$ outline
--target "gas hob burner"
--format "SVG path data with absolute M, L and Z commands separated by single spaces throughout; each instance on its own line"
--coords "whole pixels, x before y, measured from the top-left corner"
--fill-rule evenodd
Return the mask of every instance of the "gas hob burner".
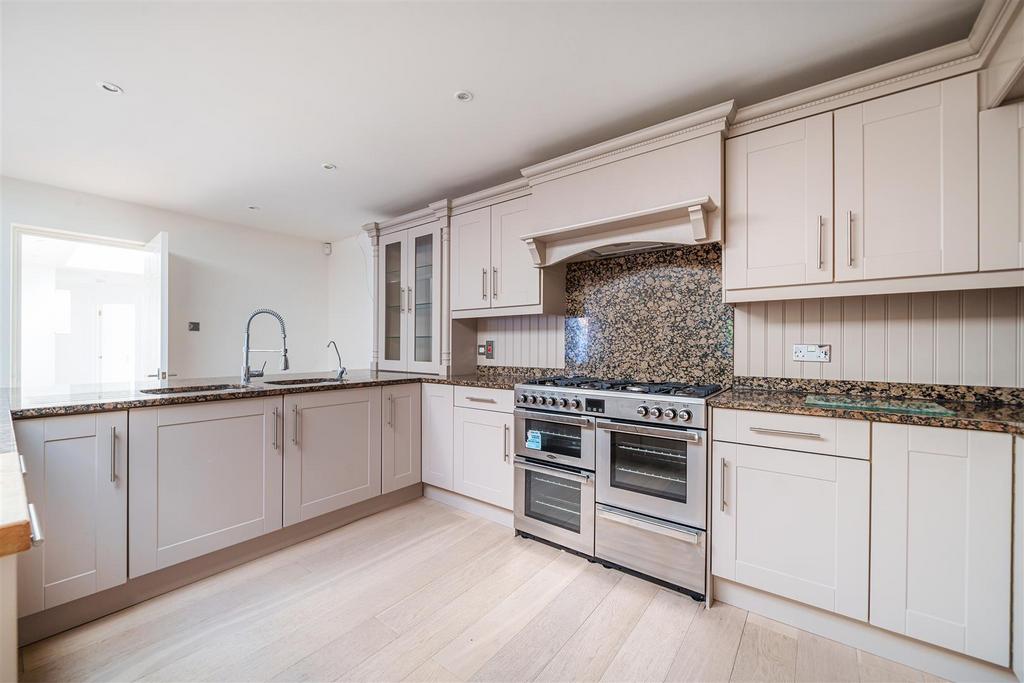
M 638 394 L 643 394 L 663 396 L 674 396 L 690 398 L 704 398 L 718 392 L 722 388 L 717 384 L 695 385 L 680 383 L 647 383 L 623 382 L 609 388 L 615 391 L 623 391 Z
M 540 386 L 546 386 L 560 388 L 605 389 L 611 388 L 611 383 L 595 378 L 583 376 L 552 376 L 548 377 L 543 377 L 527 381 L 524 384 Z

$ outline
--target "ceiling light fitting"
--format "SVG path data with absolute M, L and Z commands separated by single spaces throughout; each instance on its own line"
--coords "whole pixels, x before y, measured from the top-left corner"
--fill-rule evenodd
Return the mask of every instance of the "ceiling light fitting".
M 454 96 L 455 99 L 461 102 L 468 102 L 472 100 L 474 96 L 471 92 L 464 90 L 460 90 L 455 93 Z
M 260 209 L 260 207 L 256 205 L 249 205 L 247 208 L 252 211 L 259 211 Z
M 334 170 L 338 167 L 334 164 L 329 162 L 324 162 L 321 167 L 325 170 Z
M 124 89 L 120 86 L 114 83 L 106 81 L 98 81 L 96 84 L 98 88 L 99 88 L 105 92 L 112 94 L 124 94 Z

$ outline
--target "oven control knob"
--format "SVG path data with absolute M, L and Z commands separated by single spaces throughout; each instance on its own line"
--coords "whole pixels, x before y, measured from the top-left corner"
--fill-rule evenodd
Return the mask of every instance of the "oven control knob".
M 664 417 L 667 419 L 672 420 L 676 418 L 677 414 L 674 409 L 669 408 L 664 411 Z
M 557 400 L 553 397 L 546 397 L 546 402 L 548 406 L 554 406 Z
M 645 406 L 639 406 L 636 411 L 638 415 L 642 417 L 646 417 L 647 416 L 649 412 L 647 407 Z
M 662 414 L 662 408 L 655 407 L 650 409 L 650 416 L 654 418 L 659 418 Z
M 678 414 L 679 418 L 685 421 L 688 421 L 692 419 L 692 414 L 689 410 L 680 410 Z
M 523 394 L 519 397 L 519 401 L 522 403 L 527 403 L 529 399 L 528 395 Z
M 557 403 L 559 407 L 563 408 L 567 407 L 568 403 L 567 399 L 563 398 L 559 398 L 557 402 Z
M 532 404 L 536 403 L 537 399 L 534 395 L 529 395 L 525 397 L 526 401 Z
M 572 409 L 579 409 L 581 405 L 580 401 L 577 399 L 573 399 L 569 401 L 569 407 Z

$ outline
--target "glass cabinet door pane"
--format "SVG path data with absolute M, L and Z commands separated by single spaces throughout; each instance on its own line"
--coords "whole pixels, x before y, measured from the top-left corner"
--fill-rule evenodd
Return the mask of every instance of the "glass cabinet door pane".
M 533 471 L 526 471 L 525 510 L 526 516 L 579 533 L 581 526 L 581 503 L 582 495 L 580 483 L 562 478 L 555 474 L 546 474 Z
M 433 252 L 433 234 L 418 236 L 414 241 L 414 319 L 413 323 L 414 335 L 414 361 L 429 362 L 433 360 L 432 316 L 432 284 L 434 275 Z
M 611 446 L 611 487 L 650 495 L 683 503 L 687 502 L 687 442 L 642 435 L 613 432 Z
M 402 292 L 402 255 L 400 242 L 393 242 L 385 246 L 384 263 L 384 359 L 389 360 L 401 360 L 402 354 L 401 345 Z

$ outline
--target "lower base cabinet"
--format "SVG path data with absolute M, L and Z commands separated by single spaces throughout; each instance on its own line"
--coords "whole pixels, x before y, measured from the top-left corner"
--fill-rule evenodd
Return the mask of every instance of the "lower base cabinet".
M 381 387 L 285 395 L 284 400 L 284 474 L 283 492 L 284 524 L 290 525 L 381 495 Z
M 1004 666 L 1010 665 L 1010 636 L 1013 445 L 1011 436 L 1006 434 L 892 424 L 874 424 L 873 433 L 871 584 L 871 624 Z
M 454 440 L 453 491 L 508 510 L 513 510 L 514 471 L 512 445 L 513 414 L 508 413 L 461 407 L 454 407 Z
M 222 401 L 131 410 L 129 416 L 129 490 L 129 575 L 133 578 L 253 538 L 282 527 L 282 464 L 281 397 Z
M 425 383 L 421 385 L 422 397 L 422 479 L 424 483 L 450 490 L 453 488 L 454 434 L 454 386 Z
M 870 463 L 865 460 L 716 441 L 713 446 L 713 481 L 712 552 L 713 574 L 804 603 L 861 620 L 868 619 L 868 572 Z
M 128 502 L 127 461 L 128 413 L 120 411 L 100 414 L 19 420 L 14 423 L 16 441 L 25 463 L 28 500 L 34 505 L 45 539 L 43 544 L 20 554 L 17 559 L 18 616 L 26 616 L 125 583 L 127 576 L 127 506 Z
M 381 493 L 389 493 L 418 483 L 422 480 L 421 449 L 421 390 L 418 384 L 388 385 L 382 386 L 381 447 Z

